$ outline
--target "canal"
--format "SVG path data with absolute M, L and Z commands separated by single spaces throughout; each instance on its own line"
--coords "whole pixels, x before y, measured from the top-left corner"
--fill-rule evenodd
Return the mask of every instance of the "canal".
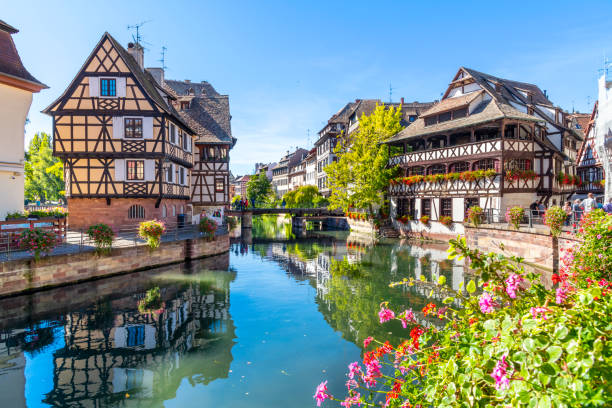
M 0 407 L 115 407 L 312 407 L 314 388 L 323 380 L 327 380 L 331 394 L 344 396 L 347 364 L 360 358 L 363 338 L 373 336 L 396 342 L 406 334 L 400 325 L 378 323 L 377 313 L 380 302 L 387 300 L 394 309 L 413 308 L 422 324 L 440 324 L 433 318 L 423 316 L 420 310 L 430 301 L 424 288 L 418 286 L 389 288 L 389 283 L 409 277 L 435 279 L 443 274 L 451 286 L 458 287 L 463 280 L 463 266 L 446 260 L 445 246 L 423 246 L 391 241 L 370 247 L 367 239 L 352 236 L 347 232 L 307 232 L 298 237 L 283 225 L 254 221 L 253 241 L 233 243 L 229 253 L 195 262 L 72 285 L 23 296 L 0 299 Z M 359 266 L 347 274 L 331 266 L 344 258 Z

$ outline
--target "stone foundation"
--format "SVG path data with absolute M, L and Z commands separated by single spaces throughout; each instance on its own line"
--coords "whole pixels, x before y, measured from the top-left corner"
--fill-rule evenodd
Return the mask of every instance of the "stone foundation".
M 113 249 L 109 255 L 98 255 L 94 252 L 85 252 L 74 254 L 45 257 L 37 261 L 31 260 L 19 260 L 0 263 L 0 296 L 12 294 L 83 281 L 124 273 L 149 269 L 182 262 L 188 260 L 220 254 L 229 251 L 229 235 L 217 236 L 213 242 L 205 239 L 192 239 L 180 241 L 163 242 L 157 250 L 151 250 L 146 246 L 141 246 Z
M 183 213 L 187 211 L 188 200 L 168 199 L 163 199 L 158 208 L 155 207 L 156 199 L 131 199 L 127 198 L 115 199 L 110 199 L 110 205 L 108 205 L 106 199 L 98 198 L 68 198 L 68 209 L 69 215 L 68 220 L 69 228 L 73 230 L 85 230 L 90 226 L 95 224 L 102 223 L 109 225 L 114 229 L 137 224 L 142 221 L 155 219 L 170 223 L 175 223 L 177 219 L 177 214 L 181 213 L 181 207 Z M 128 218 L 128 211 L 131 206 L 136 204 L 143 206 L 145 211 L 144 219 L 132 219 Z

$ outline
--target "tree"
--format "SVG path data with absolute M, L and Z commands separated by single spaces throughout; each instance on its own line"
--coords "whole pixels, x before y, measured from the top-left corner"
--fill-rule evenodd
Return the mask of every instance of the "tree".
M 367 209 L 373 214 L 373 205 L 382 203 L 384 193 L 389 184 L 389 180 L 397 174 L 397 167 L 388 168 L 389 150 L 388 145 L 381 144 L 401 130 L 401 107 L 387 109 L 384 104 L 377 106 L 370 116 L 363 115 L 359 120 L 359 129 L 348 138 L 342 138 L 334 150 L 338 160 L 325 167 L 331 192 L 329 200 L 331 209 L 342 208 L 345 212 L 351 207 Z
M 325 204 L 325 199 L 319 192 L 317 186 L 312 185 L 299 186 L 296 190 L 287 192 L 283 197 L 287 208 L 311 208 L 318 207 Z
M 269 201 L 270 196 L 273 195 L 272 185 L 270 181 L 264 173 L 252 175 L 247 184 L 247 195 L 248 199 L 253 200 L 256 204 L 260 204 Z
M 63 165 L 59 158 L 53 157 L 51 144 L 52 142 L 51 136 L 43 132 L 39 132 L 34 135 L 25 154 L 25 162 L 24 166 L 25 180 L 25 198 L 31 200 L 58 200 L 64 197 Z

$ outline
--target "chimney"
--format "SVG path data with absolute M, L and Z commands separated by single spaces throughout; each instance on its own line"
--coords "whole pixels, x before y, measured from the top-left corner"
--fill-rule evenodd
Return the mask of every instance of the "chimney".
M 128 51 L 136 61 L 140 68 L 144 70 L 144 50 L 142 46 L 140 44 L 136 43 L 130 43 L 132 42 L 128 43 Z
M 401 97 L 401 104 L 404 105 L 404 97 Z
M 155 80 L 160 86 L 164 84 L 164 69 L 162 68 L 155 67 L 153 68 L 147 68 L 146 70 L 152 75 Z
M 184 82 L 189 84 L 190 83 L 192 82 L 188 79 L 185 79 Z

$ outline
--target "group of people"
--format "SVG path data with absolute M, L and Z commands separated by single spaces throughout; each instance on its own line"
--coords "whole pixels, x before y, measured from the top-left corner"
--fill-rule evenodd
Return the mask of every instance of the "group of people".
M 246 210 L 250 208 L 251 207 L 255 208 L 254 202 L 252 199 L 250 203 L 248 199 L 241 199 L 239 200 L 238 200 L 233 203 L 234 209 L 239 210 Z
M 579 223 L 583 215 L 588 213 L 596 209 L 602 209 L 606 212 L 612 214 L 612 198 L 610 198 L 606 204 L 598 203 L 595 199 L 593 193 L 589 193 L 587 197 L 583 200 L 577 199 L 572 203 L 567 201 L 563 207 L 563 210 L 567 213 L 566 225 L 575 224 Z

